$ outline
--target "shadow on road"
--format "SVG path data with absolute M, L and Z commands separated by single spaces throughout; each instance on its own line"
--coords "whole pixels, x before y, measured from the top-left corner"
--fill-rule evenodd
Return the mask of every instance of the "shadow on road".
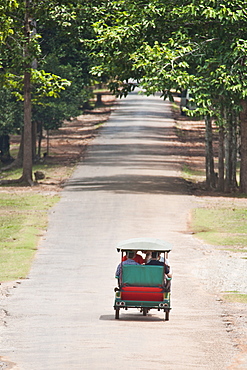
M 105 176 L 77 179 L 71 179 L 65 187 L 67 191 L 105 191 L 119 193 L 135 193 L 166 194 L 188 194 L 187 186 L 186 185 L 186 181 L 179 177 L 154 176 L 142 175 L 116 175 L 114 176 Z
M 145 161 L 151 159 L 148 157 L 152 156 L 152 162 L 157 161 L 159 156 L 162 156 L 164 162 L 166 157 L 177 156 L 185 153 L 185 150 L 181 148 L 181 146 L 170 139 L 163 138 L 163 143 L 153 145 L 143 144 L 138 144 L 134 142 L 132 145 L 127 144 L 101 145 L 90 145 L 90 153 L 87 159 L 91 162 L 96 159 L 100 161 L 95 163 L 95 165 L 101 164 L 104 165 L 109 165 L 108 159 L 111 165 L 115 162 L 117 166 L 119 160 L 128 164 L 130 159 L 133 163 L 137 158 L 132 158 L 133 154 L 138 155 L 142 160 L 143 164 L 145 164 Z M 198 150 L 195 150 L 195 155 L 198 155 Z M 135 137 L 132 137 L 132 140 L 135 140 Z M 147 139 L 144 135 L 143 139 Z M 151 136 L 149 139 L 152 140 Z M 156 138 L 153 140 L 157 140 Z
M 116 114 L 108 124 L 100 129 L 100 139 L 93 142 L 90 146 L 81 164 L 79 172 L 66 183 L 64 187 L 67 191 L 86 192 L 98 192 L 103 191 L 117 193 L 150 194 L 170 194 L 187 195 L 189 191 L 185 180 L 179 176 L 189 150 L 190 157 L 203 156 L 203 152 L 196 147 L 192 149 L 191 144 L 182 143 L 178 140 L 171 116 L 170 108 L 161 101 L 150 100 L 150 107 L 147 99 L 140 109 L 140 101 L 130 104 L 126 103 L 120 107 Z
M 160 317 L 152 315 L 150 315 L 143 317 L 140 313 L 138 314 L 131 313 L 133 314 L 123 314 L 121 315 L 119 320 L 124 321 L 144 322 L 164 322 L 164 319 Z M 114 321 L 118 322 L 118 320 L 115 320 L 115 316 L 113 315 L 101 315 L 99 318 L 99 320 L 110 321 Z

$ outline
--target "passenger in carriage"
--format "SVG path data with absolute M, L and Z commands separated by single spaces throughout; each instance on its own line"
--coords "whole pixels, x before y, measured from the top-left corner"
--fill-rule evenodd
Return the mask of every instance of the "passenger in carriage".
M 172 273 L 171 268 L 168 261 L 169 260 L 161 261 L 161 257 L 159 252 L 151 252 L 151 257 L 146 264 L 147 265 L 153 265 L 164 266 L 165 270 L 165 289 L 168 293 L 170 291 L 171 283 L 170 279 L 172 278 Z
M 146 264 L 147 265 L 156 265 L 165 266 L 165 273 L 168 274 L 170 270 L 169 266 L 164 262 L 160 261 L 160 253 L 158 252 L 153 252 L 151 253 L 151 257 Z
M 121 271 L 122 269 L 122 265 L 140 265 L 140 263 L 136 262 L 135 259 L 136 252 L 132 251 L 127 251 L 126 253 L 126 257 L 127 259 L 121 262 L 117 267 L 116 274 L 115 273 L 116 278 L 120 278 Z
M 150 251 L 144 251 L 146 252 L 142 252 L 146 254 L 145 259 L 144 260 L 146 265 L 149 261 L 150 261 L 152 256 L 152 252 Z
M 139 264 L 144 264 L 145 262 L 145 261 L 141 255 L 135 252 L 134 252 L 135 254 L 133 260 Z M 122 261 L 126 261 L 128 259 L 127 255 L 128 251 L 124 257 L 123 257 Z

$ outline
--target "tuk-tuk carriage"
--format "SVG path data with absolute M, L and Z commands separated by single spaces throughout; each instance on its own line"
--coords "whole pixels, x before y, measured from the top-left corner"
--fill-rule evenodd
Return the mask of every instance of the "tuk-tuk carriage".
M 170 244 L 162 240 L 151 238 L 137 238 L 133 239 L 129 239 L 119 243 L 117 246 L 117 251 L 121 253 L 121 261 L 119 267 L 120 275 L 115 277 L 118 278 L 118 286 L 115 290 L 115 300 L 114 305 L 115 315 L 115 319 L 119 319 L 120 309 L 139 308 L 144 317 L 152 309 L 156 309 L 165 313 L 165 321 L 169 320 L 169 314 L 171 309 L 170 302 L 170 282 L 171 278 L 167 277 L 167 266 L 164 265 L 167 263 L 168 254 L 172 249 Z M 123 263 L 124 256 L 130 252 L 134 252 L 134 255 L 141 253 L 146 256 L 150 253 L 158 251 L 159 261 L 164 261 L 158 265 L 140 264 L 131 264 Z M 142 262 L 146 262 L 144 258 Z

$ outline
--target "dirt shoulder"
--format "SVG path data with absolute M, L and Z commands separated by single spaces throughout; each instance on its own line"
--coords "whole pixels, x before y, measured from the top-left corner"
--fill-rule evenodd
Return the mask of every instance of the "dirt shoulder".
M 224 292 L 237 292 L 247 294 L 246 286 L 247 276 L 246 255 L 225 250 L 223 247 L 218 246 L 206 245 L 203 243 L 203 252 L 205 255 L 204 266 L 197 266 L 197 271 L 194 272 L 196 276 L 210 293 L 215 292 L 222 307 L 222 320 L 228 333 L 231 337 L 232 341 L 238 349 L 239 353 L 230 369 L 247 368 L 247 306 L 245 303 L 229 302 L 224 299 Z M 187 181 L 188 185 L 188 191 L 192 193 L 199 201 L 199 207 L 221 207 L 224 205 L 233 209 L 236 207 L 242 207 L 247 208 L 247 199 L 236 198 L 233 194 L 223 194 L 215 192 L 208 192 L 205 187 L 205 155 L 204 132 L 205 134 L 204 122 L 199 120 L 190 118 L 185 116 L 181 116 L 180 111 L 173 106 L 172 111 L 173 117 L 175 124 L 178 141 L 180 147 L 183 166 L 189 168 L 197 173 L 197 182 L 193 182 Z M 175 97 L 175 102 L 178 106 L 179 101 Z M 214 150 L 217 154 L 217 147 L 215 144 Z

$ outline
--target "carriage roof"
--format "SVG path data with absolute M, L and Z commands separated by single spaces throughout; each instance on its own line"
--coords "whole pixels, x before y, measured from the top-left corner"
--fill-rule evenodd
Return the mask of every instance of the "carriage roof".
M 118 243 L 116 248 L 118 252 L 123 251 L 133 250 L 134 251 L 152 251 L 165 252 L 169 252 L 173 249 L 170 243 L 163 240 L 158 239 L 154 238 L 134 238 L 132 239 L 128 239 Z

